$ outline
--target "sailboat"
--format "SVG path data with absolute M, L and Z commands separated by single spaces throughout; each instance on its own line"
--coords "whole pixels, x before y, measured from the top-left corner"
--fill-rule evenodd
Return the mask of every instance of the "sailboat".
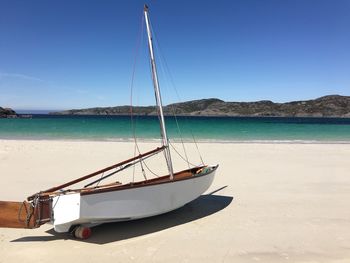
M 91 227 L 104 223 L 140 219 L 166 213 L 181 207 L 197 198 L 209 188 L 213 181 L 218 165 L 201 165 L 181 171 L 174 172 L 164 118 L 161 95 L 159 87 L 156 64 L 154 55 L 148 8 L 145 4 L 144 15 L 146 25 L 152 77 L 159 117 L 161 138 L 161 145 L 154 149 L 69 182 L 41 191 L 30 196 L 23 202 L 14 202 L 0 201 L 0 227 L 29 228 L 37 228 L 46 223 L 52 223 L 56 232 L 69 232 L 82 239 L 88 238 L 91 234 Z M 119 182 L 100 184 L 103 180 L 143 161 L 163 151 L 168 171 L 168 174 L 156 178 L 123 184 Z M 67 188 L 92 178 L 99 178 L 81 188 L 73 189 Z

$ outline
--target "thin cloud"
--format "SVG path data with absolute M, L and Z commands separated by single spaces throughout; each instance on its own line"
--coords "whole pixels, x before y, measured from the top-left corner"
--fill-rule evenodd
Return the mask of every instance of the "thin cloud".
M 0 80 L 2 79 L 9 78 L 13 78 L 25 80 L 37 81 L 41 82 L 45 82 L 45 81 L 39 78 L 23 74 L 13 73 L 8 73 L 0 72 Z

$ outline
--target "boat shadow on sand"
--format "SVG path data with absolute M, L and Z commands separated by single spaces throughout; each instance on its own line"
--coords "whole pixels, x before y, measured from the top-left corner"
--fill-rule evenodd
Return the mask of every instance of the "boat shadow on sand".
M 213 194 L 228 186 L 225 186 L 207 195 L 202 195 L 195 200 L 176 210 L 160 215 L 138 220 L 103 224 L 92 228 L 93 235 L 88 240 L 78 240 L 82 242 L 101 244 L 124 240 L 153 233 L 188 223 L 208 216 L 220 211 L 229 206 L 233 199 L 231 196 L 223 196 Z M 75 239 L 70 234 L 64 233 L 57 233 L 52 229 L 45 232 L 51 235 L 49 236 L 32 236 L 24 237 L 11 241 L 14 242 L 51 241 L 61 239 Z

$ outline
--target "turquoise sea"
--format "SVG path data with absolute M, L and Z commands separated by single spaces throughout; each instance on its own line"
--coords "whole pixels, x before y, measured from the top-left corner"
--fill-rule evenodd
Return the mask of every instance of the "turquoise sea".
M 337 142 L 350 142 L 350 118 L 311 118 L 247 117 L 178 117 L 177 119 L 181 133 L 180 135 L 174 117 L 166 117 L 167 131 L 171 139 L 178 139 L 182 136 L 183 140 L 192 140 L 192 133 L 198 141 L 274 141 Z M 0 119 L 0 139 L 49 139 L 80 140 L 132 140 L 133 132 L 130 116 L 65 116 L 43 115 L 38 114 L 29 119 Z M 159 139 L 159 127 L 158 118 L 154 116 L 134 116 L 136 137 L 142 139 Z

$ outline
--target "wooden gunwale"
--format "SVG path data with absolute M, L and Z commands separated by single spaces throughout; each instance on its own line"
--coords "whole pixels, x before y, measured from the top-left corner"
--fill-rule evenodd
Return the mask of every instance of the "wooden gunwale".
M 80 196 L 87 195 L 115 191 L 119 191 L 128 189 L 132 189 L 157 185 L 170 183 L 194 179 L 205 176 L 213 172 L 217 169 L 218 166 L 214 167 L 214 169 L 209 172 L 204 174 L 197 175 L 194 173 L 190 171 L 194 170 L 195 171 L 201 168 L 206 167 L 204 166 L 199 166 L 201 167 L 197 167 L 181 171 L 174 174 L 174 179 L 172 180 L 170 179 L 170 175 L 168 175 L 153 179 L 150 180 L 133 183 L 122 185 L 103 188 L 97 188 L 89 190 L 81 189 Z M 185 173 L 186 175 L 184 176 L 180 176 Z

